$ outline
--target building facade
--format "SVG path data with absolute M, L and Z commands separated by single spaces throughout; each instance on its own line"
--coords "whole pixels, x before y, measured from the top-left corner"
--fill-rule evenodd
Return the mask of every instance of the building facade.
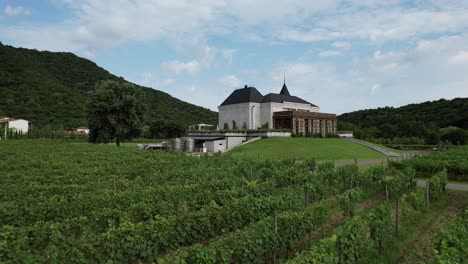
M 27 133 L 28 133 L 31 128 L 31 122 L 27 120 L 14 118 L 2 118 L 4 119 L 0 119 L 0 123 L 5 124 L 8 129 L 12 129 L 18 132 Z
M 282 129 L 289 130 L 291 133 L 304 135 L 309 134 L 321 134 L 324 136 L 328 134 L 336 134 L 336 129 L 337 123 L 335 114 L 319 113 L 320 108 L 316 105 L 310 103 L 296 96 L 291 96 L 285 83 L 279 94 L 270 93 L 264 96 L 254 87 L 245 87 L 234 91 L 218 108 L 219 112 L 219 119 L 218 128 L 223 129 L 226 125 L 232 130 L 234 122 L 239 130 L 243 127 L 250 129 L 258 129 L 263 127 L 273 129 Z

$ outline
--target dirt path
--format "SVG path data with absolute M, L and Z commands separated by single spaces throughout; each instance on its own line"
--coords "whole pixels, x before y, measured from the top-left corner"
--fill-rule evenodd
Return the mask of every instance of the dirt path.
M 397 161 L 411 158 L 415 155 L 413 154 L 406 154 L 396 157 L 390 157 L 378 159 L 364 160 L 358 160 L 357 163 L 358 166 L 363 165 L 382 164 L 386 164 L 389 160 L 392 161 Z M 348 162 L 339 162 L 334 165 L 337 167 L 341 167 L 347 165 L 355 164 L 355 162 L 354 161 L 350 161 Z
M 383 148 L 369 142 L 353 138 L 346 138 L 346 140 L 353 142 L 372 149 L 388 156 L 400 157 L 402 154 L 395 152 L 385 148 Z
M 449 182 L 446 187 L 447 189 L 456 190 L 464 191 L 468 191 L 468 183 L 461 183 L 453 182 Z M 423 187 L 426 185 L 427 180 L 417 180 L 417 185 Z
M 447 201 L 430 220 L 416 231 L 414 235 L 415 239 L 412 240 L 405 245 L 396 263 L 420 263 L 429 260 L 433 255 L 434 246 L 438 234 L 448 225 L 453 222 L 462 209 L 468 196 L 463 193 L 458 193 L 452 195 Z

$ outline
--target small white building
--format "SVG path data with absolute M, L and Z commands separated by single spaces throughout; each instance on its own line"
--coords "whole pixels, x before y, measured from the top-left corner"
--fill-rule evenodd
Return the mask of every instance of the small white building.
M 338 131 L 337 134 L 340 138 L 354 138 L 353 133 L 353 131 Z
M 8 125 L 4 128 L 11 129 L 12 129 L 16 131 L 24 133 L 28 133 L 31 127 L 31 122 L 27 120 L 23 119 L 9 118 L 2 118 L 4 119 L 0 119 L 0 124 L 4 124 Z
M 85 126 L 81 126 L 77 128 L 76 131 L 80 133 L 85 133 L 87 136 L 89 133 L 89 128 Z

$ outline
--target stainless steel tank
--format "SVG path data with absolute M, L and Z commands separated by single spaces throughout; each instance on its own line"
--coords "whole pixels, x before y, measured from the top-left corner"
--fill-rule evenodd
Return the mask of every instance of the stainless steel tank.
M 193 153 L 195 148 L 195 140 L 191 138 L 186 138 L 185 143 L 185 151 L 189 153 Z
M 182 140 L 179 138 L 175 138 L 171 140 L 171 150 L 175 152 L 181 152 L 183 150 L 182 147 Z

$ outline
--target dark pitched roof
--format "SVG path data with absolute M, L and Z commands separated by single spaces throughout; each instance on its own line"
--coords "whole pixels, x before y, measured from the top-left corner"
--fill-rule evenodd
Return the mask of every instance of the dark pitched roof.
M 290 96 L 290 94 L 285 83 L 284 84 L 280 92 L 281 96 L 282 95 Z
M 263 95 L 254 87 L 249 87 L 245 86 L 244 88 L 235 90 L 231 94 L 220 106 L 235 104 L 250 102 L 261 103 L 263 100 Z
M 316 107 L 317 106 L 300 98 L 295 96 L 291 96 L 287 95 L 270 93 L 270 94 L 265 95 L 263 98 L 263 103 L 270 102 L 275 102 L 279 103 L 286 102 L 300 103 L 305 104 L 309 104 L 312 106 Z
M 288 102 L 297 103 L 308 104 L 312 106 L 317 107 L 317 106 L 298 97 L 290 95 L 288 90 L 285 84 L 284 84 L 280 94 L 271 93 L 264 96 L 254 87 L 249 87 L 245 86 L 244 88 L 238 89 L 232 92 L 231 94 L 220 106 L 251 102 L 260 103 L 274 102 L 279 103 Z

